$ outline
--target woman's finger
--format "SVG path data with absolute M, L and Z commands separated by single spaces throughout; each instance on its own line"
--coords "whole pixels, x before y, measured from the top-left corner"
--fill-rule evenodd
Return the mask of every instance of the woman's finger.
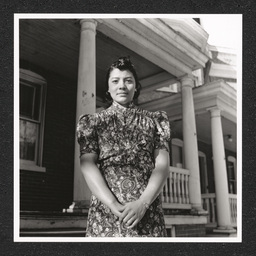
M 124 223 L 128 223 L 128 220 L 129 222 L 132 218 L 134 220 L 136 218 L 136 214 L 132 212 L 129 212 L 125 217 L 123 220 Z
M 124 210 L 121 214 L 119 218 L 119 221 L 122 222 L 125 217 L 129 214 L 129 209 L 125 208 L 127 209 L 124 209 Z
M 124 223 L 126 223 L 126 226 L 130 226 L 137 218 L 135 214 L 134 216 L 133 216 L 128 220 Z
M 139 220 L 137 217 L 131 224 L 126 227 L 130 229 L 133 228 L 138 224 Z

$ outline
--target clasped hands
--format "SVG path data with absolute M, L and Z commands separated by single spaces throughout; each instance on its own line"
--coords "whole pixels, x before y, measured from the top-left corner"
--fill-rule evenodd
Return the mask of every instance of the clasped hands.
M 113 203 L 111 207 L 110 207 L 113 214 L 120 218 L 119 219 L 120 223 L 122 223 L 123 222 L 127 228 L 131 228 L 135 227 L 138 223 L 143 217 L 147 209 L 143 203 L 139 198 L 138 200 L 127 203 L 124 205 L 121 204 L 117 202 Z

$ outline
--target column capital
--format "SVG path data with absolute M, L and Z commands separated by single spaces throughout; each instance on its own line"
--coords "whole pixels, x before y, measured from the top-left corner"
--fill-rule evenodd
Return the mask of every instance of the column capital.
M 90 30 L 95 33 L 96 33 L 97 21 L 92 19 L 81 19 L 80 22 L 81 28 L 81 32 L 85 30 Z
M 186 74 L 184 75 L 180 77 L 179 76 L 177 80 L 180 81 L 182 87 L 189 87 L 193 88 L 194 86 L 195 81 L 195 77 L 191 74 Z
M 220 117 L 221 115 L 221 111 L 223 110 L 219 107 L 217 106 L 213 106 L 215 107 L 207 108 L 207 112 L 208 110 L 211 114 L 211 117 Z

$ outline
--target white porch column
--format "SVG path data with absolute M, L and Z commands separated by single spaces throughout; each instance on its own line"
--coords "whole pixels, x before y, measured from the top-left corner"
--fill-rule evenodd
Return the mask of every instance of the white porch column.
M 179 79 L 181 82 L 182 105 L 183 125 L 183 134 L 185 163 L 185 168 L 190 170 L 189 187 L 189 192 L 190 202 L 193 208 L 200 212 L 203 212 L 201 204 L 200 178 L 199 166 L 198 153 L 197 136 L 196 127 L 194 106 L 193 95 L 192 89 L 194 85 L 194 81 L 193 76 L 187 75 Z
M 79 60 L 78 71 L 77 100 L 76 117 L 77 122 L 79 118 L 82 114 L 91 114 L 96 112 L 96 43 L 96 20 L 80 20 L 81 27 Z M 80 153 L 79 146 L 76 139 L 75 144 L 75 152 L 74 175 L 74 200 L 79 207 L 83 208 L 89 205 L 91 193 L 87 185 L 81 172 L 80 165 L 80 158 L 79 160 Z
M 227 173 L 225 157 L 224 143 L 223 138 L 223 134 L 221 120 L 221 110 L 216 107 L 209 109 L 211 113 L 211 134 L 212 140 L 213 160 L 214 166 L 215 188 L 216 197 L 217 219 L 218 227 L 216 231 L 221 233 L 221 231 L 225 232 L 233 233 L 235 230 L 231 226 L 229 198 L 228 190 Z

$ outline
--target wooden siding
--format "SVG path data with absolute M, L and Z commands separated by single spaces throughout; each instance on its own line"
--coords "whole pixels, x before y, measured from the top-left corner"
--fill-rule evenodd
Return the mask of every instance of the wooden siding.
M 45 127 L 44 139 L 43 158 L 43 165 L 46 169 L 46 173 L 40 173 L 26 170 L 22 170 L 20 174 L 20 194 L 21 210 L 31 210 L 35 211 L 40 210 L 44 211 L 49 210 L 61 210 L 69 206 L 73 199 L 73 187 L 74 157 L 75 130 L 76 122 L 75 118 L 76 106 L 76 83 L 72 81 L 48 71 L 28 62 L 21 61 L 21 67 L 26 69 L 30 67 L 36 72 L 41 74 L 47 80 L 47 95 L 46 104 Z

